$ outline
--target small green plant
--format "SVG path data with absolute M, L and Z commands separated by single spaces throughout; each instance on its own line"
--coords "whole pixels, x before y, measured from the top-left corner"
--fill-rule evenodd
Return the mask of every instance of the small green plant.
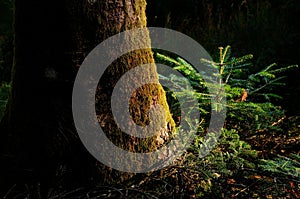
M 246 137 L 262 131 L 266 132 L 268 131 L 272 132 L 278 130 L 278 122 L 283 118 L 285 113 L 280 106 L 277 106 L 272 103 L 275 99 L 282 98 L 274 91 L 280 86 L 284 85 L 283 79 L 286 77 L 282 73 L 299 66 L 293 65 L 285 67 L 279 67 L 275 64 L 272 64 L 259 71 L 252 71 L 253 65 L 250 60 L 254 57 L 251 54 L 236 58 L 231 56 L 231 49 L 229 45 L 226 48 L 220 47 L 218 56 L 216 61 L 211 61 L 204 59 L 200 61 L 209 67 L 216 68 L 219 73 L 223 80 L 222 84 L 225 88 L 227 103 L 227 111 L 226 128 L 237 130 Z M 186 89 L 182 92 L 182 96 L 188 94 L 196 97 L 200 104 L 199 108 L 202 118 L 206 119 L 204 123 L 208 121 L 211 106 L 210 95 L 207 88 L 208 83 L 204 81 L 203 77 L 188 63 L 183 59 L 179 57 L 170 57 L 157 52 L 155 58 L 157 62 L 170 66 L 182 73 L 187 78 L 189 83 L 193 86 L 194 90 L 192 91 Z M 179 77 L 174 76 L 168 77 L 164 77 L 160 76 L 160 78 L 169 78 L 182 89 L 187 82 Z M 178 115 L 179 105 L 171 102 L 170 105 L 172 112 Z M 167 91 L 168 99 L 175 99 L 172 93 Z M 216 82 L 218 85 L 222 82 Z
M 204 81 L 203 76 L 190 64 L 186 62 L 183 58 L 172 55 L 166 55 L 161 52 L 156 52 L 155 55 L 156 62 L 170 66 L 181 73 L 184 77 L 173 76 L 165 77 L 160 75 L 161 80 L 167 78 L 181 88 L 181 93 L 175 93 L 181 95 L 191 95 L 198 99 L 202 122 L 195 138 L 193 144 L 189 149 L 185 158 L 181 160 L 181 164 L 198 172 L 202 173 L 202 179 L 194 191 L 200 196 L 214 190 L 212 181 L 216 181 L 227 184 L 226 179 L 240 178 L 242 172 L 243 179 L 249 179 L 244 177 L 248 171 L 270 171 L 274 173 L 279 172 L 299 177 L 299 162 L 296 162 L 295 157 L 287 159 L 284 157 L 271 160 L 258 159 L 261 157 L 256 149 L 264 150 L 268 142 L 275 134 L 283 134 L 286 132 L 282 125 L 285 118 L 285 111 L 273 102 L 282 97 L 275 92 L 277 88 L 284 85 L 284 72 L 298 66 L 294 65 L 285 67 L 279 67 L 274 63 L 256 72 L 251 61 L 253 55 L 247 55 L 237 58 L 231 56 L 231 49 L 229 45 L 226 48 L 220 47 L 218 52 L 219 56 L 213 61 L 203 59 L 199 60 L 208 67 L 214 68 L 219 73 L 215 76 L 221 76 L 223 81 L 215 81 L 214 84 L 223 86 L 225 90 L 227 103 L 226 107 L 227 113 L 225 123 L 216 147 L 206 156 L 202 158 L 202 152 L 205 147 L 204 137 L 207 133 L 206 130 L 208 126 L 211 112 L 213 108 L 210 100 L 213 96 L 209 93 L 207 88 L 209 83 Z M 168 100 L 171 110 L 175 118 L 180 117 L 180 105 L 171 91 L 166 90 Z M 184 89 L 187 83 L 193 86 L 193 90 Z M 209 137 L 209 139 L 218 139 L 213 137 Z M 219 180 L 220 176 L 224 180 Z
M 247 55 L 237 58 L 231 56 L 231 48 L 232 47 L 228 46 L 224 49 L 223 47 L 219 47 L 219 56 L 217 61 L 209 61 L 205 59 L 201 59 L 201 61 L 208 64 L 208 65 L 218 69 L 223 79 L 227 93 L 228 93 L 227 97 L 229 101 L 235 101 L 240 100 L 235 97 L 241 96 L 242 93 L 245 89 L 252 101 L 259 102 L 263 102 L 270 101 L 274 98 L 280 98 L 282 97 L 275 93 L 276 89 L 280 86 L 284 86 L 285 84 L 282 80 L 287 77 L 282 74 L 286 71 L 289 71 L 299 66 L 297 65 L 292 65 L 284 67 L 280 67 L 275 63 L 271 64 L 259 71 L 255 71 L 251 60 L 254 56 L 251 54 Z
M 201 160 L 201 162 L 206 162 L 205 166 L 207 170 L 213 171 L 213 173 L 226 174 L 230 174 L 233 170 L 245 168 L 254 168 L 254 164 L 250 161 L 257 158 L 257 152 L 254 150 L 252 150 L 250 145 L 244 141 L 241 140 L 239 135 L 237 131 L 233 129 L 231 130 L 223 129 L 217 145 L 215 149 L 208 155 Z M 195 142 L 192 147 L 200 153 L 201 153 L 202 149 L 201 147 L 203 142 L 203 137 L 196 136 Z
M 277 156 L 277 157 L 272 160 L 268 160 L 262 159 L 259 161 L 259 168 L 261 168 L 263 170 L 268 171 L 274 173 L 276 173 L 280 175 L 293 177 L 300 178 L 300 156 L 296 154 L 291 154 L 290 157 L 286 157 L 278 155 Z
M 284 67 L 278 67 L 275 63 L 263 68 L 264 69 L 255 72 L 251 59 L 254 57 L 250 54 L 237 58 L 231 56 L 231 49 L 228 45 L 224 50 L 221 46 L 219 49 L 219 54 L 218 61 L 214 62 L 203 60 L 201 60 L 218 69 L 223 79 L 226 93 L 228 107 L 227 111 L 226 128 L 230 129 L 232 128 L 238 130 L 243 137 L 247 137 L 253 135 L 267 133 L 271 134 L 282 130 L 280 126 L 280 122 L 285 116 L 285 111 L 280 106 L 274 105 L 274 101 L 282 97 L 276 93 L 277 88 L 285 85 L 283 80 L 285 77 L 284 72 L 298 67 L 297 65 L 293 65 Z

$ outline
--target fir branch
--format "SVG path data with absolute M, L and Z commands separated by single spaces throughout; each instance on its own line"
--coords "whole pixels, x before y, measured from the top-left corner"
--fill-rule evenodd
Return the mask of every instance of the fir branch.
M 261 90 L 269 85 L 270 85 L 275 82 L 284 78 L 286 77 L 284 76 L 280 77 L 279 77 L 275 79 L 270 81 L 271 82 L 267 82 L 262 86 L 258 88 L 251 92 L 248 93 L 251 94 L 252 94 L 257 92 Z

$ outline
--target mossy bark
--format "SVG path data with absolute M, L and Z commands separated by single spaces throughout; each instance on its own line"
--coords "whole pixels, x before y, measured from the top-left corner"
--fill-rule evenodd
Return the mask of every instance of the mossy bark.
M 175 124 L 169 111 L 164 90 L 158 81 L 158 77 L 151 49 L 139 49 L 122 56 L 111 65 L 106 71 L 99 83 L 98 90 L 96 97 L 98 106 L 96 107 L 98 117 L 102 128 L 113 143 L 119 147 L 132 152 L 147 152 L 155 150 L 168 140 L 166 135 L 172 134 L 175 128 Z M 110 100 L 113 89 L 116 84 L 121 77 L 132 68 L 151 63 L 145 70 L 148 72 L 145 74 L 132 74 L 128 83 L 132 84 L 140 78 L 151 79 L 156 84 L 148 84 L 141 87 L 133 94 L 129 102 L 130 106 L 130 114 L 135 123 L 141 126 L 150 124 L 149 111 L 156 103 L 162 106 L 165 112 L 165 122 L 162 128 L 153 137 L 142 139 L 131 136 L 120 130 L 114 121 L 114 118 L 111 112 L 111 105 L 116 107 L 124 105 L 119 103 L 112 105 Z M 98 32 L 102 38 L 106 38 L 120 32 L 136 28 L 146 27 L 146 18 L 145 14 L 146 4 L 145 0 L 139 0 L 131 1 L 126 0 L 113 3 L 109 1 L 101 1 L 100 6 L 102 13 L 96 13 L 98 23 L 101 28 Z M 129 176 L 120 174 L 120 179 L 112 179 L 118 172 L 112 170 L 107 167 L 104 174 L 109 181 L 122 181 Z M 138 46 L 137 42 L 145 42 L 147 46 L 151 46 L 148 32 L 146 30 L 141 40 L 137 41 L 133 40 L 127 41 L 126 45 Z M 135 38 L 135 34 L 130 36 Z M 107 169 L 111 171 L 107 173 Z M 106 12 L 103 12 L 103 7 Z
M 48 184 L 64 177 L 67 183 L 80 181 L 88 176 L 95 175 L 94 171 L 104 170 L 105 182 L 119 182 L 126 179 L 127 174 L 119 173 L 118 177 L 113 177 L 110 168 L 106 168 L 102 165 L 97 167 L 96 161 L 88 154 L 79 140 L 73 124 L 71 108 L 72 86 L 78 69 L 84 58 L 98 43 L 115 34 L 123 31 L 146 26 L 146 19 L 145 12 L 146 4 L 145 0 L 122 0 L 118 1 L 104 0 L 93 1 L 67 0 L 56 0 L 45 2 L 33 0 L 24 1 L 20 0 L 15 0 L 15 42 L 12 91 L 8 104 L 7 112 L 0 125 L 1 147 L 1 154 L 7 165 L 6 180 L 3 184 L 15 180 L 14 176 L 23 180 L 35 179 L 43 183 Z M 109 105 L 110 94 L 119 78 L 127 71 L 136 66 L 146 63 L 154 63 L 151 49 L 142 49 L 124 55 L 113 63 L 99 82 L 99 89 L 97 95 L 98 102 L 106 104 L 97 110 L 99 121 L 105 124 L 103 128 L 110 138 L 119 146 L 132 151 L 149 151 L 154 150 L 162 144 L 160 132 L 165 131 L 171 134 L 174 129 L 175 125 L 169 112 L 164 92 L 160 84 L 151 84 L 140 87 L 131 99 L 130 104 L 131 115 L 135 122 L 141 125 L 149 124 L 149 110 L 154 103 L 158 103 L 164 107 L 166 118 L 164 129 L 157 132 L 157 137 L 146 139 L 134 139 L 119 131 L 114 124 Z M 148 67 L 149 75 L 158 81 L 155 65 Z M 143 42 L 150 42 L 147 33 Z M 139 142 L 141 147 L 136 147 L 135 142 Z

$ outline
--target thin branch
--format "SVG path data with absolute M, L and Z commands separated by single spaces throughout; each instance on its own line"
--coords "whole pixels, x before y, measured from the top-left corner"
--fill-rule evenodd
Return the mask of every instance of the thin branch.
M 284 76 L 282 77 L 280 77 L 273 80 L 264 84 L 264 85 L 249 93 L 250 94 L 252 94 L 261 90 L 267 86 L 273 83 L 274 82 L 278 81 L 279 80 L 285 78 Z
M 10 193 L 11 191 L 12 193 L 12 191 L 16 186 L 16 184 L 14 184 L 8 191 L 3 198 L 4 199 L 6 199 Z

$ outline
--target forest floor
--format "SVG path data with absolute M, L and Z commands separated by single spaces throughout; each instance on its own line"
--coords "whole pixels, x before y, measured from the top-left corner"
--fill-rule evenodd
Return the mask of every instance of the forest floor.
M 294 161 L 298 165 L 297 169 L 298 176 L 277 170 L 263 170 L 256 165 L 254 168 L 243 168 L 235 169 L 234 167 L 227 173 L 218 172 L 218 170 L 210 171 L 204 168 L 199 168 L 203 163 L 196 165 L 193 163 L 185 161 L 190 156 L 192 152 L 187 152 L 176 165 L 169 166 L 161 170 L 146 174 L 141 174 L 126 182 L 116 185 L 94 185 L 90 187 L 80 187 L 70 190 L 65 190 L 61 188 L 52 188 L 48 190 L 47 198 L 51 199 L 78 198 L 140 198 L 157 198 L 161 199 L 180 198 L 184 199 L 187 198 L 267 198 L 265 199 L 280 198 L 284 199 L 293 198 L 300 198 L 300 180 L 299 176 L 300 170 L 300 161 L 289 158 L 290 154 L 300 154 L 300 128 L 294 130 L 298 132 L 290 132 L 290 136 L 282 135 L 262 136 L 258 139 L 254 137 L 249 137 L 248 141 L 259 153 L 259 158 L 262 159 L 276 157 L 281 157 L 286 160 L 286 164 L 290 164 L 290 161 Z M 2 198 L 4 199 L 17 198 L 41 198 L 40 188 L 40 184 L 25 184 L 23 185 L 14 185 L 8 190 Z M 257 165 L 256 160 L 251 160 Z

